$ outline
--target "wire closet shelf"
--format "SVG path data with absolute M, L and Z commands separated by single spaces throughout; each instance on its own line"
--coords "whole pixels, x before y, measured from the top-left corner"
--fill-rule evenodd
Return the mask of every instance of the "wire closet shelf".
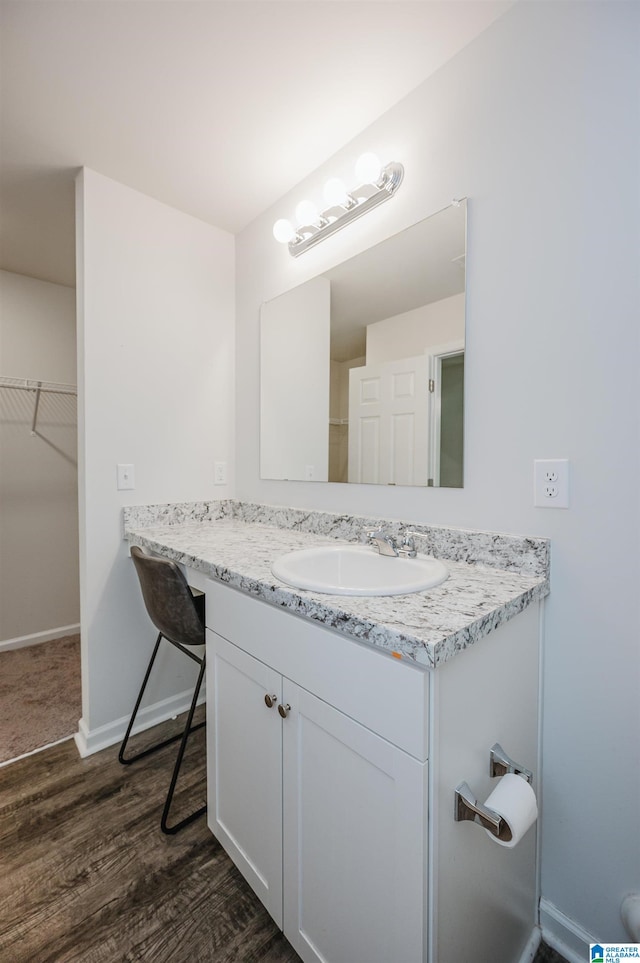
M 31 434 L 35 435 L 36 431 L 39 403 L 42 392 L 54 394 L 72 395 L 77 396 L 77 388 L 75 385 L 55 382 L 0 376 L 0 388 L 7 388 L 19 390 L 29 391 L 34 394 L 34 408 L 31 429 Z

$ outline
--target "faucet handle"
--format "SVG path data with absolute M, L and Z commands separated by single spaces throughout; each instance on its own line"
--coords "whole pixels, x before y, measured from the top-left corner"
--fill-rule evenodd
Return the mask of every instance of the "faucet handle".
M 384 531 L 381 527 L 376 529 L 367 530 L 365 533 L 368 539 L 372 540 L 378 537 L 380 538 L 385 537 Z
M 409 530 L 405 530 L 403 533 L 402 542 L 398 548 L 398 552 L 401 556 L 412 558 L 416 557 L 417 553 L 413 532 Z

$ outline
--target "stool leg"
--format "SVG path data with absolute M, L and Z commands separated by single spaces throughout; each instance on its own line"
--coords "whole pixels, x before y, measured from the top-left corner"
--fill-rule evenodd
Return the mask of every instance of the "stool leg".
M 120 763 L 126 765 L 135 761 L 135 760 L 159 747 L 153 747 L 126 759 L 124 755 L 129 738 L 153 667 L 162 637 L 162 633 L 159 633 L 137 698 L 119 753 L 118 758 Z
M 161 820 L 161 829 L 166 834 L 174 834 L 206 812 L 207 806 L 202 807 L 170 828 L 167 823 L 169 813 L 188 738 L 191 732 L 203 726 L 201 722 L 193 728 L 192 723 L 202 682 L 204 678 L 206 655 L 202 659 L 201 667 L 192 700 L 187 720 L 178 753 Z
M 165 638 L 168 643 L 174 644 L 160 633 L 157 639 L 136 703 L 118 755 L 119 762 L 124 765 L 129 765 L 144 757 L 181 739 L 183 734 L 180 732 L 164 740 L 126 758 L 125 753 L 130 736 L 156 657 L 161 639 Z M 199 657 L 196 661 L 200 663 Z

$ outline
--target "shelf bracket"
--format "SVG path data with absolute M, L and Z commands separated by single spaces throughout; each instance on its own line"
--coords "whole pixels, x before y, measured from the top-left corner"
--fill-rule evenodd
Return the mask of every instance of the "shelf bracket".
M 35 390 L 35 399 L 33 416 L 31 430 L 31 436 L 35 436 L 37 434 L 36 429 L 38 410 L 40 401 L 40 397 L 42 386 L 39 381 Z

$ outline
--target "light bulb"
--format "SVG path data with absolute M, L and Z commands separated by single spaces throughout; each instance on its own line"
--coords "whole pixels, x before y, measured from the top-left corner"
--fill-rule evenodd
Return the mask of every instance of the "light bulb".
M 317 208 L 311 201 L 303 200 L 296 206 L 296 217 L 299 225 L 302 226 L 315 224 L 318 220 L 318 213 Z
M 382 166 L 378 157 L 374 154 L 369 152 L 364 154 L 359 157 L 356 163 L 355 168 L 356 177 L 360 183 L 374 184 L 378 182 L 382 170 Z
M 291 222 L 285 219 L 278 219 L 273 226 L 273 234 L 276 240 L 282 243 L 287 243 L 295 237 L 296 232 Z
M 349 196 L 343 181 L 338 178 L 332 178 L 326 182 L 324 189 L 324 197 L 328 205 L 333 206 L 337 205 L 342 206 L 347 206 L 349 201 Z

